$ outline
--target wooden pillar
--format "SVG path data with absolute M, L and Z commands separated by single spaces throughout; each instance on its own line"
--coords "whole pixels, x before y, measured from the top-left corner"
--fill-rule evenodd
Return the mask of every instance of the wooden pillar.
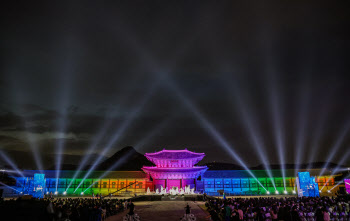
M 251 188 L 250 183 L 250 179 L 248 177 L 248 183 L 249 191 L 251 191 L 251 189 L 250 186 Z
M 231 178 L 231 185 L 232 191 L 233 193 L 233 187 L 234 189 L 233 185 L 233 182 Z
M 225 190 L 225 179 L 224 178 L 222 179 L 223 191 Z

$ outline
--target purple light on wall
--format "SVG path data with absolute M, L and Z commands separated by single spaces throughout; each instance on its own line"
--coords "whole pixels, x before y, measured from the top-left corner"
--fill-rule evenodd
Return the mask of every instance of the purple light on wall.
M 350 194 L 350 179 L 344 179 L 345 187 L 347 193 Z

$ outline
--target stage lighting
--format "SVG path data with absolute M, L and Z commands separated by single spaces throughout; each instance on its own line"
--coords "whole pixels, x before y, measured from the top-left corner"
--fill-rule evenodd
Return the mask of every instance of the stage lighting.
M 288 193 L 285 189 L 284 192 L 284 194 L 287 194 Z
M 20 192 L 20 194 L 23 194 L 23 192 Z
M 54 191 L 56 192 L 53 194 L 58 195 L 58 191 Z
M 291 191 L 294 193 L 292 194 L 296 194 L 296 191 L 295 190 Z
M 331 191 L 329 190 L 326 192 L 331 193 Z
M 46 192 L 47 195 L 49 195 L 49 192 Z
M 64 190 L 63 195 L 66 195 L 67 192 L 65 191 Z
M 84 192 L 81 192 L 81 195 L 84 195 Z
M 275 194 L 279 194 L 279 193 L 276 189 Z
M 265 192 L 269 195 L 270 195 L 270 191 Z

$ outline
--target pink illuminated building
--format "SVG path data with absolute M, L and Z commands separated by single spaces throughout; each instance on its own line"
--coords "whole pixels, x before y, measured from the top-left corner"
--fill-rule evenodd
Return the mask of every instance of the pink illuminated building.
M 207 166 L 195 166 L 198 162 L 202 160 L 205 155 L 204 153 L 197 153 L 186 150 L 167 150 L 163 150 L 158 152 L 152 153 L 146 153 L 145 157 L 156 165 L 155 167 L 148 167 L 144 166 L 142 169 L 143 171 L 151 176 L 153 180 L 154 189 L 160 189 L 160 186 L 167 187 L 169 189 L 173 187 L 183 188 L 188 185 L 192 188 L 196 188 L 196 179 L 200 176 L 208 169 Z

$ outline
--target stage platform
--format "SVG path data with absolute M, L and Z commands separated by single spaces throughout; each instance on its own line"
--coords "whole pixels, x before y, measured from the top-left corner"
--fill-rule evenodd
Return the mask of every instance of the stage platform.
M 204 195 L 200 194 L 186 195 L 168 195 L 170 194 L 164 195 L 159 195 L 153 194 L 155 195 L 141 195 L 128 199 L 134 202 L 147 201 L 204 201 Z M 207 196 L 207 198 L 213 198 L 215 197 Z

